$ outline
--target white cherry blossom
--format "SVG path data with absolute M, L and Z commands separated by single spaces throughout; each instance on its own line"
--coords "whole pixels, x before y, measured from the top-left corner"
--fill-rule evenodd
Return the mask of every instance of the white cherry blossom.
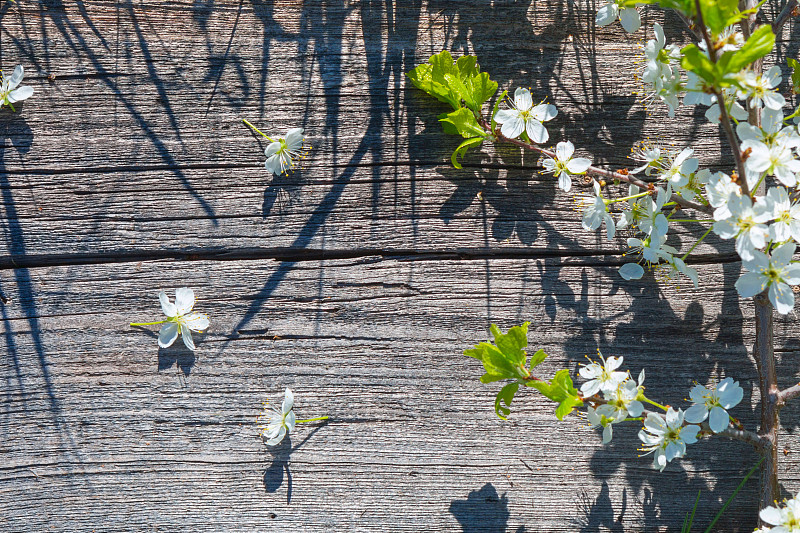
M 685 421 L 691 423 L 701 423 L 708 419 L 711 430 L 715 433 L 719 433 L 725 430 L 729 424 L 729 415 L 727 410 L 739 404 L 743 397 L 743 389 L 732 378 L 727 377 L 714 387 L 709 388 L 698 384 L 690 390 L 690 397 L 694 405 L 685 412 Z
M 598 350 L 598 354 L 602 362 L 602 364 L 593 361 L 588 365 L 581 367 L 578 374 L 583 378 L 589 380 L 581 386 L 581 391 L 584 397 L 589 397 L 593 396 L 599 392 L 609 392 L 615 390 L 619 384 L 623 382 L 628 376 L 628 372 L 616 371 L 623 362 L 623 357 L 610 357 L 606 360 Z
M 724 220 L 716 221 L 713 226 L 714 232 L 724 239 L 736 238 L 736 251 L 744 261 L 752 259 L 754 251 L 764 247 L 769 233 L 767 227 L 764 223 L 770 221 L 770 215 L 760 205 L 754 210 L 750 198 L 746 196 L 730 195 L 728 201 L 728 208 L 731 213 L 731 217 Z
M 159 298 L 164 314 L 168 317 L 159 333 L 158 343 L 160 347 L 166 348 L 172 345 L 180 332 L 184 343 L 189 350 L 194 350 L 195 346 L 191 335 L 192 331 L 200 332 L 209 326 L 209 321 L 206 315 L 191 312 L 195 303 L 195 296 L 192 289 L 184 287 L 177 290 L 174 304 L 163 290 L 159 292 Z
M 672 459 L 683 457 L 686 452 L 686 444 L 695 444 L 700 427 L 696 425 L 683 425 L 684 419 L 684 413 L 680 409 L 676 411 L 670 406 L 665 416 L 654 413 L 649 413 L 644 422 L 644 427 L 638 434 L 643 444 L 643 449 L 650 453 L 654 453 L 653 466 L 662 471 Z
M 297 163 L 306 155 L 307 151 L 304 143 L 303 128 L 293 128 L 288 131 L 286 136 L 270 143 L 265 150 L 266 159 L 265 168 L 273 174 L 285 174 L 293 170 Z
M 530 91 L 524 88 L 516 88 L 513 101 L 510 101 L 511 109 L 502 109 L 497 112 L 494 118 L 497 123 L 502 125 L 501 130 L 502 135 L 509 138 L 518 138 L 524 130 L 531 141 L 538 144 L 545 143 L 550 136 L 542 123 L 553 119 L 557 114 L 557 109 L 551 104 L 540 103 L 534 107 Z
M 780 110 L 786 103 L 785 99 L 781 94 L 773 90 L 781 83 L 781 70 L 779 66 L 775 65 L 765 73 L 757 74 L 752 71 L 748 71 L 742 75 L 740 84 L 745 88 L 739 91 L 738 98 L 746 98 L 751 107 L 760 107 L 763 105 L 771 109 Z
M 790 262 L 797 246 L 791 241 L 774 248 L 770 257 L 759 251 L 754 251 L 752 259 L 742 261 L 743 266 L 749 271 L 741 276 L 735 285 L 739 295 L 746 298 L 754 296 L 767 289 L 769 300 L 780 314 L 787 314 L 793 309 L 795 300 L 791 285 L 800 284 L 800 264 Z
M 13 104 L 26 99 L 33 95 L 33 89 L 29 86 L 19 86 L 24 76 L 24 70 L 22 65 L 17 65 L 10 77 L 6 77 L 0 71 L 0 109 L 3 105 L 7 105 L 14 111 Z
M 800 500 L 794 498 L 785 501 L 783 507 L 773 506 L 768 506 L 760 511 L 759 516 L 763 522 L 770 524 L 774 528 L 763 528 L 759 531 L 773 533 L 796 533 L 800 532 Z
M 591 166 L 591 160 L 583 157 L 572 158 L 574 151 L 574 145 L 568 141 L 557 143 L 555 152 L 556 158 L 547 158 L 543 160 L 542 164 L 546 172 L 552 173 L 558 177 L 558 186 L 567 193 L 571 188 L 571 175 L 582 174 Z
M 264 424 L 259 426 L 263 438 L 267 439 L 266 444 L 272 446 L 281 442 L 286 435 L 294 430 L 296 423 L 296 416 L 293 410 L 294 397 L 291 389 L 287 387 L 282 404 L 281 409 L 269 408 L 263 414 L 259 416 L 259 421 Z

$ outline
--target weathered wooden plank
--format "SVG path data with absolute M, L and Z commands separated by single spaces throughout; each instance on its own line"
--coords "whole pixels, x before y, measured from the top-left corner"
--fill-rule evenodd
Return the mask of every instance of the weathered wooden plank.
M 479 385 L 477 363 L 458 355 L 465 346 L 485 338 L 487 325 L 534 320 L 536 342 L 551 353 L 544 370 L 575 366 L 598 346 L 649 372 L 649 393 L 678 405 L 692 382 L 723 372 L 748 381 L 756 375 L 745 350 L 753 341 L 749 308 L 732 290 L 739 264 L 701 265 L 706 282 L 697 292 L 622 281 L 611 266 L 622 247 L 583 233 L 567 199 L 535 175 L 536 162 L 505 152 L 467 159 L 483 168 L 457 173 L 445 166 L 456 140 L 444 138 L 434 117 L 442 108 L 409 86 L 402 73 L 442 48 L 476 53 L 502 86 L 531 85 L 560 105 L 561 116 L 551 124 L 552 141 L 567 137 L 613 167 L 631 164 L 609 148 L 663 132 L 663 110 L 650 117 L 632 105 L 634 36 L 592 25 L 595 6 L 582 2 L 411 2 L 398 6 L 337 2 L 99 2 L 70 4 L 52 1 L 0 5 L 0 60 L 4 69 L 23 62 L 37 93 L 18 114 L 0 113 L 0 199 L 6 243 L 0 276 L 4 390 L 0 420 L 0 525 L 12 530 L 388 531 L 522 531 L 650 531 L 677 527 L 699 488 L 705 491 L 697 520 L 706 523 L 741 478 L 753 456 L 741 443 L 692 446 L 690 459 L 658 475 L 632 453 L 636 431 L 619 431 L 612 449 L 602 449 L 596 434 L 575 421 L 556 424 L 550 407 L 525 396 L 508 423 L 498 421 L 491 410 L 492 387 Z M 157 317 L 156 289 L 193 285 L 213 323 L 194 356 L 180 346 L 159 352 L 151 332 L 126 327 L 129 321 Z M 260 146 L 239 122 L 245 116 L 272 131 L 301 121 L 316 146 L 306 167 L 289 180 L 265 176 Z M 288 445 L 270 452 L 257 440 L 254 422 L 261 401 L 293 385 L 302 416 L 328 413 L 333 421 L 319 428 L 301 427 Z M 671 142 L 696 144 L 704 163 L 717 164 L 721 156 L 716 129 L 698 124 L 669 134 Z M 786 385 L 795 380 L 797 343 L 790 318 L 779 322 L 780 373 Z M 754 511 L 752 485 L 720 524 L 720 531 L 752 530 Z M 796 455 L 789 454 L 782 465 L 786 491 L 797 492 Z M 163 257 L 229 259 L 225 261 L 107 262 Z M 800 419 L 786 411 L 784 441 L 790 446 Z M 744 424 L 755 424 L 754 396 L 738 409 Z M 657 10 L 644 10 L 647 21 L 660 20 Z M 677 120 L 689 123 L 693 112 L 681 110 Z
M 722 370 L 745 381 L 756 375 L 741 343 L 753 342 L 747 320 L 742 339 L 736 340 L 738 302 L 730 289 L 721 297 L 618 281 L 612 271 L 517 260 L 465 261 L 405 261 L 372 259 L 298 262 L 271 288 L 286 263 L 253 261 L 227 262 L 152 262 L 25 269 L 31 280 L 19 280 L 20 271 L 0 273 L 5 303 L 4 341 L 12 357 L 2 360 L 7 386 L 2 419 L 4 467 L 0 467 L 0 489 L 6 501 L 19 501 L 9 518 L 13 530 L 23 516 L 32 529 L 53 519 L 52 514 L 29 515 L 61 498 L 59 523 L 68 528 L 140 529 L 144 524 L 171 528 L 182 514 L 170 509 L 176 501 L 192 504 L 193 514 L 184 525 L 199 529 L 281 530 L 415 530 L 423 520 L 434 531 L 456 529 L 462 504 L 473 528 L 485 522 L 477 513 L 484 504 L 510 527 L 544 523 L 551 531 L 576 531 L 576 520 L 598 520 L 598 513 L 623 514 L 624 530 L 643 531 L 680 521 L 676 508 L 687 510 L 700 486 L 717 502 L 725 499 L 744 471 L 742 459 L 750 453 L 741 442 L 704 443 L 691 448 L 690 458 L 659 475 L 633 454 L 635 431 L 620 431 L 612 451 L 602 449 L 595 434 L 574 420 L 556 424 L 551 407 L 526 394 L 517 403 L 510 424 L 495 420 L 491 405 L 493 387 L 478 384 L 479 364 L 458 354 L 466 346 L 485 337 L 488 319 L 506 327 L 528 318 L 536 324 L 531 340 L 551 352 L 543 371 L 574 366 L 598 345 L 608 354 L 623 354 L 635 372 L 644 366 L 650 373 L 648 393 L 679 406 L 692 382 Z M 304 444 L 291 454 L 292 502 L 286 504 L 288 477 L 281 485 L 272 454 L 255 438 L 254 418 L 264 397 L 287 385 L 295 387 L 301 414 L 331 414 L 332 421 L 318 430 L 299 428 L 292 444 Z M 152 334 L 126 326 L 128 321 L 158 318 L 155 289 L 179 284 L 198 287 L 198 310 L 210 313 L 213 324 L 193 356 L 180 346 L 158 351 Z M 778 332 L 778 345 L 789 351 L 798 349 L 788 320 Z M 569 504 L 580 493 L 597 509 L 584 518 Z M 745 503 L 729 514 L 726 531 L 753 513 Z M 784 462 L 787 486 L 797 484 L 794 454 Z M 737 411 L 745 424 L 755 424 L 756 414 L 746 401 Z M 704 275 L 717 282 L 731 267 L 705 267 Z M 482 490 L 489 502 L 467 501 L 467 492 Z M 781 363 L 787 377 L 798 370 L 789 355 Z M 508 504 L 492 501 L 492 490 L 507 494 Z M 121 511 L 109 519 L 103 511 L 109 503 Z M 705 521 L 713 513 L 714 505 L 700 510 Z M 657 379 L 669 371 L 669 382 Z

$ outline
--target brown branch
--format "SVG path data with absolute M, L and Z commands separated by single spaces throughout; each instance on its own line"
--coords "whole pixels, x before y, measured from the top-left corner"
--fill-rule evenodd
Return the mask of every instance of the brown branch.
M 778 393 L 778 402 L 779 406 L 783 406 L 786 402 L 800 396 L 800 383 L 783 390 Z
M 624 174 L 617 172 L 610 171 L 593 166 L 589 166 L 585 173 L 610 179 L 614 179 L 634 185 L 646 191 L 651 189 L 652 184 L 639 179 L 629 174 Z M 557 157 L 554 152 L 529 143 L 516 139 L 512 139 L 504 136 L 498 132 L 493 132 L 494 136 L 499 140 L 510 143 L 552 158 Z M 670 200 L 686 208 L 691 208 L 707 214 L 713 214 L 713 208 L 699 203 L 687 200 L 676 194 L 672 194 Z M 485 128 L 485 122 L 481 121 L 484 126 Z
M 772 26 L 773 33 L 777 35 L 784 25 L 791 17 L 795 16 L 794 12 L 798 5 L 798 0 L 790 0 L 784 7 L 778 16 L 773 23 Z

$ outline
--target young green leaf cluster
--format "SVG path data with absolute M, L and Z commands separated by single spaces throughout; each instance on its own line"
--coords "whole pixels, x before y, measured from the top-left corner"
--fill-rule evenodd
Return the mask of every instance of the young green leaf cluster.
M 437 116 L 446 133 L 459 135 L 466 139 L 458 147 L 453 154 L 451 159 L 455 168 L 461 168 L 457 157 L 463 158 L 468 149 L 479 145 L 489 135 L 476 119 L 482 114 L 482 105 L 497 92 L 498 84 L 490 79 L 486 72 L 481 72 L 475 56 L 463 56 L 454 61 L 450 53 L 446 50 L 431 57 L 428 63 L 420 65 L 407 74 L 415 86 L 441 101 L 450 105 L 454 111 Z

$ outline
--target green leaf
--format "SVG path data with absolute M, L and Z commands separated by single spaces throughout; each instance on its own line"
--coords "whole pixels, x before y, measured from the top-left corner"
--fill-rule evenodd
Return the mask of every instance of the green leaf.
M 464 351 L 464 355 L 478 359 L 482 362 L 486 373 L 480 379 L 484 384 L 504 379 L 512 379 L 516 380 L 528 377 L 528 372 L 524 365 L 527 359 L 527 354 L 521 349 L 527 346 L 527 329 L 529 322 L 522 325 L 513 327 L 504 335 L 496 325 L 491 325 L 491 331 L 495 339 L 496 346 L 488 342 L 481 342 L 473 348 Z
M 723 70 L 720 74 L 737 73 L 755 61 L 766 56 L 773 50 L 775 42 L 775 36 L 770 25 L 763 25 L 751 34 L 750 38 L 747 40 L 740 50 L 731 52 L 726 52 L 718 63 L 718 67 Z
M 456 61 L 456 69 L 462 78 L 469 78 L 475 76 L 479 73 L 479 68 L 477 64 L 477 56 L 467 55 L 459 57 Z
M 477 136 L 486 137 L 487 133 L 479 125 L 472 111 L 466 108 L 460 108 L 453 112 L 446 114 L 445 118 L 439 118 L 440 122 L 452 124 L 455 128 L 457 132 L 465 138 L 469 138 Z
M 792 58 L 787 58 L 788 65 L 792 70 L 791 81 L 792 79 L 792 91 L 795 93 L 800 93 L 800 62 Z
M 444 83 L 444 77 L 439 81 L 435 81 L 433 78 L 434 67 L 429 64 L 423 64 L 410 71 L 407 75 L 415 86 L 421 90 L 435 97 L 440 101 L 450 104 L 455 110 L 460 106 L 460 102 L 456 98 L 453 93 Z
M 491 344 L 483 342 L 477 345 L 472 349 L 465 350 L 464 355 L 478 359 L 482 362 L 486 373 L 479 379 L 483 383 L 488 383 L 505 379 L 515 379 L 520 377 L 520 373 L 498 348 Z
M 531 371 L 543 361 L 548 355 L 541 349 L 540 349 L 531 356 L 530 367 L 529 367 Z
M 578 397 L 578 392 L 573 385 L 568 369 L 562 369 L 556 373 L 550 383 L 542 381 L 530 381 L 525 384 L 535 388 L 545 396 L 550 399 L 560 404 L 556 409 L 556 416 L 560 421 L 576 407 L 583 405 L 582 400 Z
M 685 69 L 694 73 L 706 81 L 710 84 L 715 84 L 716 80 L 716 73 L 714 64 L 710 60 L 696 45 L 692 44 L 685 47 L 681 50 L 683 56 L 681 60 L 681 66 Z
M 458 169 L 462 168 L 461 164 L 458 161 L 458 157 L 463 158 L 468 149 L 474 145 L 478 145 L 482 143 L 484 139 L 483 137 L 473 137 L 466 140 L 461 143 L 452 154 L 451 159 L 453 166 Z
M 737 19 L 735 15 L 739 14 L 738 4 L 738 0 L 700 0 L 700 4 L 703 15 L 703 20 L 714 36 L 720 34 L 726 27 L 732 23 L 728 21 L 733 19 L 734 23 Z
M 451 74 L 445 74 L 445 79 L 448 83 L 449 87 L 453 90 L 454 93 L 458 95 L 460 100 L 463 100 L 470 109 L 475 110 L 476 107 L 474 98 L 471 89 L 467 87 L 464 83 L 458 76 Z
M 498 88 L 498 83 L 490 79 L 489 74 L 484 72 L 467 79 L 466 84 L 471 91 L 476 107 L 478 108 L 496 93 Z
M 515 383 L 510 383 L 504 386 L 498 393 L 495 400 L 495 410 L 498 417 L 507 421 L 507 417 L 510 413 L 510 405 L 515 395 L 519 388 L 519 382 L 513 382 Z M 506 407 L 501 405 L 501 400 L 505 403 Z
M 514 361 L 518 365 L 525 365 L 527 355 L 524 349 L 528 345 L 527 332 L 530 322 L 526 322 L 519 326 L 515 326 L 509 329 L 508 333 L 503 334 L 497 326 L 492 323 L 490 330 L 495 339 L 495 343 L 500 350 L 510 359 Z

